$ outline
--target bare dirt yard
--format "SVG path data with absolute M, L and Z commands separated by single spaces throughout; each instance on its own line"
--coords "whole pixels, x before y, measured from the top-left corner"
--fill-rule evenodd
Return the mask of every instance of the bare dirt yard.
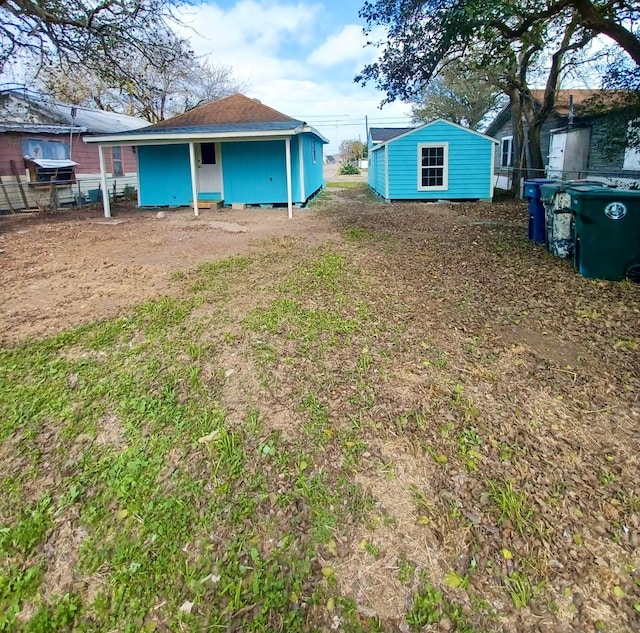
M 166 218 L 157 220 L 157 212 L 136 210 L 132 205 L 120 205 L 115 208 L 112 220 L 104 218 L 99 207 L 57 213 L 54 217 L 43 217 L 36 213 L 0 217 L 0 280 L 3 290 L 0 342 L 11 344 L 30 336 L 40 336 L 57 332 L 68 327 L 117 315 L 121 309 L 148 298 L 172 292 L 172 276 L 198 264 L 239 254 L 255 252 L 264 247 L 264 242 L 284 236 L 303 236 L 311 245 L 321 243 L 332 228 L 307 210 L 295 209 L 295 222 L 288 219 L 286 210 L 202 211 L 197 219 L 191 209 L 166 210 Z
M 628 632 L 640 630 L 640 284 L 582 279 L 570 265 L 527 241 L 524 203 L 382 204 L 360 182 L 347 180 L 331 184 L 313 205 L 288 221 L 284 210 L 208 213 L 196 220 L 184 209 L 157 220 L 153 214 L 119 208 L 114 223 L 100 224 L 95 214 L 63 214 L 52 219 L 0 218 L 3 344 L 0 364 L 0 630 L 161 631 L 279 631 Z

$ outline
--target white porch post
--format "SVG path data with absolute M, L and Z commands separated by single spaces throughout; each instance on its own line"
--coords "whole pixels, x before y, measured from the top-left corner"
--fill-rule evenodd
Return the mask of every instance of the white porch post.
M 195 144 L 190 141 L 189 146 L 190 166 L 191 176 L 192 192 L 194 213 L 195 217 L 199 217 L 198 198 L 197 168 L 196 162 L 195 151 Z
M 108 218 L 111 217 L 111 213 L 109 196 L 109 192 L 107 188 L 106 171 L 105 161 L 104 154 L 104 149 L 102 145 L 98 145 L 101 180 L 102 193 L 104 216 Z
M 303 205 L 306 201 L 305 189 L 304 176 L 304 167 L 303 144 L 303 139 L 301 133 L 298 137 L 299 170 L 300 190 L 300 199 Z
M 291 168 L 291 140 L 288 136 L 285 141 L 286 174 L 287 186 L 288 217 L 291 219 L 293 217 L 292 196 Z

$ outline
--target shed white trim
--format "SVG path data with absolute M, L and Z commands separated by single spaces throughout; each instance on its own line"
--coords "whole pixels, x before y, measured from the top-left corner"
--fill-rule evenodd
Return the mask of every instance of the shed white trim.
M 384 173 L 385 181 L 385 199 L 388 200 L 390 199 L 389 194 L 389 158 L 388 145 L 385 144 L 385 169 Z
M 431 142 L 429 143 L 419 143 L 417 146 L 417 191 L 444 191 L 448 190 L 448 182 L 449 162 L 448 158 L 449 150 L 449 142 Z M 429 150 L 432 149 L 442 149 L 442 164 L 436 163 L 423 165 L 424 156 L 423 150 Z M 441 184 L 431 185 L 425 185 L 424 182 L 425 175 L 424 170 L 430 171 L 442 169 L 442 180 Z M 427 179 L 436 177 L 438 176 L 432 173 L 427 173 Z M 427 156 L 428 159 L 435 158 L 431 152 L 431 156 Z
M 402 134 L 383 142 L 378 143 L 370 148 L 370 151 L 377 151 L 383 147 L 387 147 L 390 144 L 400 139 L 402 139 L 418 131 L 434 125 L 438 123 L 442 123 L 465 131 L 472 134 L 491 141 L 493 143 L 500 143 L 497 139 L 486 135 L 453 122 L 442 119 L 438 119 L 414 128 Z

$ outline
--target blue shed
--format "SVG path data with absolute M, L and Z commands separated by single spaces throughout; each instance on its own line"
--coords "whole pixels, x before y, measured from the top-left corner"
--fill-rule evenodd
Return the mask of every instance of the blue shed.
M 373 190 L 387 200 L 491 200 L 493 196 L 493 160 L 495 148 L 498 142 L 492 138 L 454 123 L 440 119 L 412 129 L 398 128 L 396 134 L 390 127 L 379 130 L 373 128 L 370 133 L 368 183 Z
M 168 206 L 193 206 L 196 216 L 201 205 L 208 201 L 221 201 L 225 204 L 240 203 L 266 205 L 286 205 L 291 218 L 293 205 L 302 205 L 323 186 L 323 145 L 329 141 L 304 122 L 290 117 L 242 94 L 235 94 L 142 129 L 115 134 L 85 137 L 86 142 L 98 144 L 101 152 L 104 146 L 127 144 L 137 147 L 138 173 L 138 204 L 143 207 Z M 105 215 L 110 215 L 109 204 L 105 204 Z

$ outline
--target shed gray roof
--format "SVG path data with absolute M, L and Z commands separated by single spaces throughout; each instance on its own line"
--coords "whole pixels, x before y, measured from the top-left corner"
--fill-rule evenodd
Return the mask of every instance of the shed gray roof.
M 90 133 L 109 133 L 120 132 L 142 128 L 150 125 L 150 123 L 140 118 L 117 113 L 77 106 L 57 101 L 41 94 L 28 91 L 10 89 L 2 92 L 26 103 L 63 125 L 85 128 Z
M 415 129 L 411 127 L 397 128 L 384 127 L 384 128 L 371 127 L 369 131 L 373 142 L 384 142 L 396 137 L 400 135 Z

